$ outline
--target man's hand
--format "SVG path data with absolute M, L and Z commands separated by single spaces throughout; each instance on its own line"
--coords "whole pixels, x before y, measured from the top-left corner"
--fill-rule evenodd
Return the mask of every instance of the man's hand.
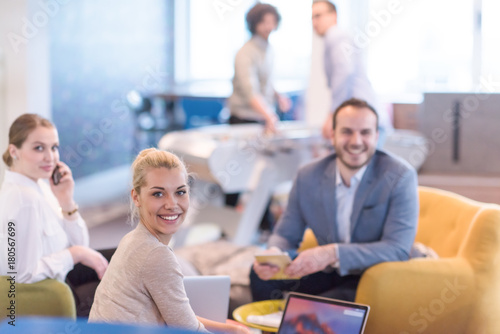
M 333 136 L 333 114 L 331 113 L 329 113 L 325 120 L 323 124 L 322 130 L 322 134 L 325 139 L 331 139 Z
M 286 113 L 291 110 L 292 104 L 292 102 L 290 98 L 289 98 L 285 95 L 277 94 L 277 98 L 278 106 L 279 111 Z
M 338 260 L 334 243 L 328 245 L 320 246 L 305 250 L 299 253 L 296 259 L 286 268 L 284 272 L 291 277 L 301 277 L 324 270 L 327 266 L 335 264 Z
M 264 280 L 268 280 L 274 276 L 274 275 L 280 271 L 279 267 L 267 264 L 264 264 L 260 263 L 256 260 L 255 260 L 253 265 L 253 269 L 260 279 Z M 282 254 L 281 250 L 276 247 L 272 247 L 260 253 L 264 254 Z
M 265 118 L 265 126 L 264 133 L 270 135 L 276 133 L 277 129 L 276 128 L 276 124 L 279 120 L 277 116 L 274 114 L 267 114 Z
M 265 101 L 264 97 L 258 94 L 257 94 L 251 98 L 249 102 L 250 107 L 257 113 L 261 115 L 265 122 L 265 130 L 264 128 L 266 134 L 272 134 L 276 133 L 276 124 L 279 120 L 277 116 L 268 106 Z

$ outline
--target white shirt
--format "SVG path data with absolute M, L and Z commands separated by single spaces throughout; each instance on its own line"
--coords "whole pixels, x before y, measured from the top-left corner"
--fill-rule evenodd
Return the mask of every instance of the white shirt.
M 353 97 L 367 101 L 377 111 L 379 118 L 379 127 L 387 133 L 391 132 L 393 128 L 392 123 L 388 114 L 381 106 L 378 98 L 369 80 L 366 69 L 364 58 L 364 50 L 358 47 L 350 34 L 341 29 L 336 24 L 328 29 L 324 37 L 325 44 L 324 51 L 324 66 L 331 95 L 331 104 L 330 109 L 332 112 L 343 102 Z
M 366 170 L 367 165 L 364 166 L 351 178 L 349 187 L 345 185 L 340 174 L 338 166 L 338 157 L 336 160 L 337 169 L 336 167 L 336 207 L 337 211 L 336 216 L 337 225 L 339 236 L 341 243 L 350 243 L 351 239 L 351 218 L 354 200 L 355 195 L 361 180 Z
M 64 219 L 57 200 L 52 192 L 48 183 L 44 179 L 36 182 L 25 176 L 16 172 L 6 171 L 4 181 L 0 190 L 0 246 L 0 275 L 15 275 L 17 283 L 33 283 L 48 278 L 55 278 L 63 282 L 68 272 L 73 268 L 73 258 L 67 248 L 74 245 L 88 246 L 89 241 L 88 230 L 83 220 L 79 215 L 77 220 L 71 221 Z M 9 232 L 15 235 L 15 255 L 9 259 L 7 248 L 13 243 Z

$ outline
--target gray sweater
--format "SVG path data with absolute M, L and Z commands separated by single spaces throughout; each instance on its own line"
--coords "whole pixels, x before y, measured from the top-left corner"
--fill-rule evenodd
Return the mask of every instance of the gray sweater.
M 270 113 L 275 113 L 275 90 L 272 83 L 272 71 L 274 54 L 272 49 L 268 42 L 255 34 L 238 52 L 235 58 L 235 70 L 233 80 L 233 93 L 228 99 L 227 103 L 231 114 L 240 118 L 259 121 L 265 118 L 250 107 L 250 100 L 258 95 L 263 97 L 263 102 Z
M 196 317 L 189 303 L 183 284 L 183 276 L 178 262 L 171 248 L 163 244 L 146 229 L 140 222 L 137 227 L 122 239 L 97 290 L 89 318 L 89 322 L 130 323 L 137 324 L 155 324 L 198 331 L 207 332 L 203 325 Z

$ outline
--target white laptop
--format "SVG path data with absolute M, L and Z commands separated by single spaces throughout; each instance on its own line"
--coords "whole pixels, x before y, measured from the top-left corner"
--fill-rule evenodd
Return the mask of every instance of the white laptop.
M 230 290 L 230 276 L 184 276 L 184 284 L 187 296 L 189 298 L 190 304 L 196 315 L 211 320 L 220 322 L 224 322 L 228 319 L 228 314 Z
M 353 334 L 363 334 L 368 316 L 369 310 L 369 306 L 356 303 L 352 303 L 334 299 L 290 292 L 288 296 L 287 301 L 280 325 L 278 330 L 278 334 L 322 333 Z

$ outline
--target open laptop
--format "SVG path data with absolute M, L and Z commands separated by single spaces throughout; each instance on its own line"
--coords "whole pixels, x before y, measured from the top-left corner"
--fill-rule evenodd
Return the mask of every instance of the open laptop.
M 321 333 L 350 334 L 363 334 L 369 311 L 369 306 L 316 296 L 291 292 L 288 296 L 286 304 L 278 331 L 278 334 Z
M 196 315 L 211 320 L 220 322 L 224 322 L 228 319 L 228 314 L 230 290 L 230 277 L 221 275 L 217 276 L 184 276 L 184 284 L 187 296 L 189 298 L 190 304 Z

